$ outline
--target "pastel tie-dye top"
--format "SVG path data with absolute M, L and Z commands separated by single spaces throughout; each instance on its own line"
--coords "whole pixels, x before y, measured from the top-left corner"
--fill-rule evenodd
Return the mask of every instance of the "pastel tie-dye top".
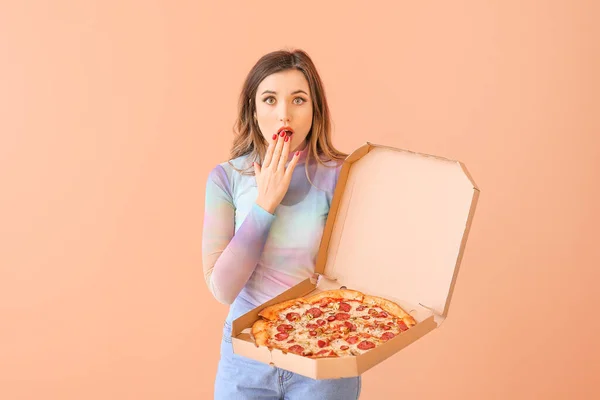
M 282 202 L 272 215 L 256 204 L 257 192 L 256 178 L 252 175 L 243 175 L 232 168 L 229 162 L 237 168 L 243 170 L 249 165 L 248 156 L 242 156 L 216 166 L 209 174 L 207 181 L 202 246 L 204 276 L 210 291 L 219 302 L 230 305 L 237 299 L 256 306 L 269 300 L 312 275 L 320 242 L 342 163 L 331 161 L 324 166 L 319 164 L 312 158 L 308 164 L 308 172 L 315 187 L 308 181 L 305 170 L 308 147 L 300 155 L 288 190 Z

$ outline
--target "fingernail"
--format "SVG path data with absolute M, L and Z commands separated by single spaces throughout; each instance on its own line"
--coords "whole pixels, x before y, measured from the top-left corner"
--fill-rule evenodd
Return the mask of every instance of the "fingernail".
M 296 154 L 296 156 L 299 156 L 300 155 L 300 151 L 297 151 Z
M 284 142 L 288 142 L 289 138 L 289 136 L 286 136 L 284 140 Z
M 277 134 L 274 134 L 272 138 L 274 141 L 277 137 Z
M 285 134 L 285 131 L 281 131 L 280 135 L 282 138 Z

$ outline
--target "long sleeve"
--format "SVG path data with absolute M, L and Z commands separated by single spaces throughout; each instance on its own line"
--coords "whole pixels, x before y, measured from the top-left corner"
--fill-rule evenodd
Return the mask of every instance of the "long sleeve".
M 254 203 L 249 213 L 235 233 L 235 207 L 229 179 L 223 167 L 219 164 L 209 174 L 206 186 L 204 221 L 203 225 L 202 246 L 203 270 L 206 283 L 213 296 L 220 302 L 226 304 L 231 304 L 246 284 L 256 267 L 262 252 L 275 216 Z

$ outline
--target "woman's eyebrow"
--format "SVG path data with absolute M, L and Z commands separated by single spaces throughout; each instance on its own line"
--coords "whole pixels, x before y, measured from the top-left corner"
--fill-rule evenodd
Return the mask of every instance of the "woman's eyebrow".
M 303 93 L 307 95 L 308 95 L 305 91 L 301 90 L 297 90 L 291 93 L 291 95 L 293 95 L 299 93 Z M 261 94 L 263 95 L 267 93 L 274 94 L 278 94 L 274 91 L 268 90 L 266 90 Z

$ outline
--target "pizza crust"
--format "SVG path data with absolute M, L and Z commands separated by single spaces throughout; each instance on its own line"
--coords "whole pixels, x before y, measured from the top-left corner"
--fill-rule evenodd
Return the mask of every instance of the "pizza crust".
M 300 298 L 290 300 L 280 303 L 269 306 L 260 311 L 258 315 L 272 321 L 276 321 L 278 318 L 278 314 L 288 308 L 294 305 L 298 304 L 298 305 L 306 303 L 304 299 Z
M 416 325 L 416 321 L 412 316 L 407 314 L 406 316 L 402 318 L 402 319 L 407 326 L 409 328 L 415 325 Z
M 260 331 L 254 336 L 256 345 L 259 346 L 268 346 L 269 336 L 268 332 L 266 331 Z
M 252 329 L 252 334 L 254 338 L 257 345 L 266 346 L 269 338 L 268 328 L 268 324 L 264 319 L 259 319 L 253 324 Z
M 325 298 L 330 298 L 362 301 L 364 294 L 358 291 L 346 289 L 338 289 L 321 292 L 319 293 L 304 299 L 305 303 L 314 304 Z

